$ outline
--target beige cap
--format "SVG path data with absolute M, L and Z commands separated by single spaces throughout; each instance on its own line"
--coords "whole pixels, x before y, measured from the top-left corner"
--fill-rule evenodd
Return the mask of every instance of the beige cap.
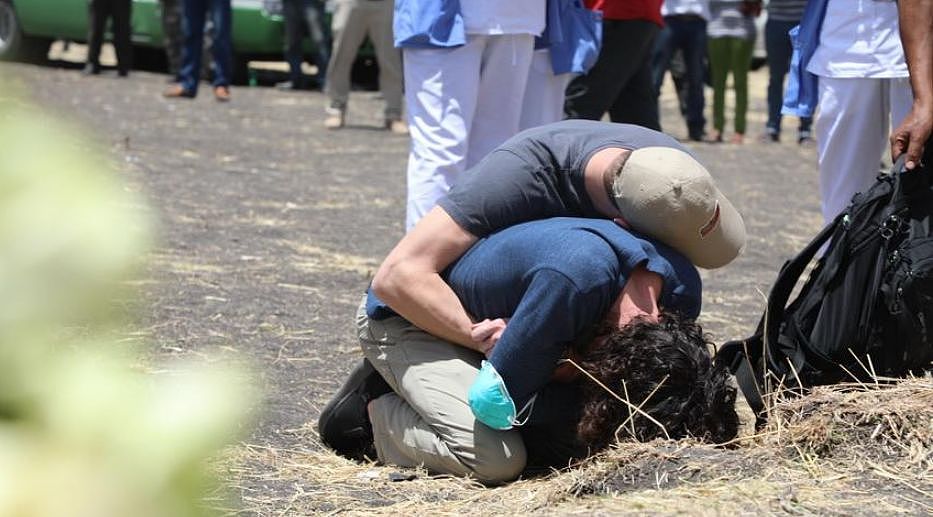
M 613 198 L 623 217 L 635 230 L 662 241 L 685 255 L 694 265 L 709 269 L 721 267 L 732 261 L 743 249 L 746 239 L 746 232 L 742 217 L 725 196 L 716 188 L 709 172 L 688 153 L 670 147 L 648 147 L 632 151 L 612 185 Z

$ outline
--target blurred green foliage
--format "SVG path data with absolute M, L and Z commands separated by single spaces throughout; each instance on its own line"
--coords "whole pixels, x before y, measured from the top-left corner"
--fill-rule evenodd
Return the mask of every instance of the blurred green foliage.
M 82 131 L 0 91 L 0 517 L 54 516 L 125 517 L 211 515 L 202 499 L 217 487 L 207 461 L 224 445 L 232 441 L 248 420 L 245 408 L 256 400 L 239 373 L 202 365 L 172 364 L 168 374 L 150 375 L 133 368 L 133 348 L 114 339 L 126 313 L 127 286 L 150 242 L 151 226 L 142 201 L 119 179 L 105 153 Z

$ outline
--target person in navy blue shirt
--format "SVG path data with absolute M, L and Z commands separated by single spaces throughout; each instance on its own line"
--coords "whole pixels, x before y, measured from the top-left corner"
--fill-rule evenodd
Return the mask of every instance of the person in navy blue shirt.
M 721 442 L 735 435 L 734 391 L 726 385 L 726 372 L 712 366 L 706 339 L 693 321 L 700 312 L 701 284 L 697 270 L 680 252 L 603 219 L 555 218 L 514 225 L 481 240 L 441 275 L 475 321 L 507 320 L 507 324 L 489 326 L 493 333 L 475 337 L 489 343 L 485 355 L 423 331 L 395 313 L 370 292 L 357 318 L 362 349 L 370 364 L 357 370 L 322 413 L 318 431 L 323 441 L 348 457 L 377 456 L 381 462 L 409 467 L 421 465 L 436 473 L 472 476 L 491 484 L 515 479 L 531 462 L 559 466 L 609 444 L 621 422 L 631 420 L 637 439 L 689 435 Z M 592 381 L 560 370 L 562 359 L 571 355 L 592 375 L 621 394 L 621 383 L 646 415 L 618 401 Z M 560 451 L 543 460 L 535 457 L 543 450 Z M 502 407 L 507 407 L 505 425 L 499 425 Z M 347 417 L 348 411 L 358 413 L 356 420 Z M 544 440 L 532 430 L 547 432 Z

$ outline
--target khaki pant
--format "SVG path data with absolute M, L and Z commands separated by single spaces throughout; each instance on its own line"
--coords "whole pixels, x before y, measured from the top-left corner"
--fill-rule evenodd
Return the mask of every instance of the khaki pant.
M 402 68 L 400 51 L 394 47 L 392 23 L 393 17 L 393 2 L 388 0 L 338 0 L 332 20 L 333 48 L 326 75 L 327 79 L 325 90 L 332 110 L 345 111 L 351 84 L 351 72 L 358 50 L 368 34 L 373 44 L 379 68 L 379 79 L 380 89 L 386 102 L 385 113 L 386 120 L 401 120 L 402 108 Z
M 376 448 L 380 461 L 405 467 L 423 465 L 431 472 L 458 475 L 471 475 L 481 481 L 489 483 L 505 482 L 517 478 L 526 464 L 526 451 L 518 430 L 502 431 L 494 430 L 475 420 L 467 401 L 467 393 L 479 370 L 482 357 L 479 353 L 434 337 L 399 317 L 371 321 L 365 313 L 365 298 L 356 316 L 362 352 L 395 391 L 373 401 L 370 414 L 372 422 Z

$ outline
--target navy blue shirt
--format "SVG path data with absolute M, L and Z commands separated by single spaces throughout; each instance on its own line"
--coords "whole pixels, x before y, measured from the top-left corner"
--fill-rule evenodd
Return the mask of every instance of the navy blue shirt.
M 663 277 L 663 287 L 659 302 L 663 310 L 676 311 L 689 318 L 696 318 L 700 312 L 701 282 L 696 268 L 683 256 L 661 243 L 625 230 L 607 219 L 555 218 L 525 223 L 507 228 L 479 241 L 442 275 L 474 319 L 511 318 L 489 360 L 500 374 L 516 404 L 521 404 L 546 384 L 569 343 L 601 320 L 620 293 L 632 269 L 640 264 Z M 370 318 L 379 319 L 394 313 L 370 294 L 368 311 Z

